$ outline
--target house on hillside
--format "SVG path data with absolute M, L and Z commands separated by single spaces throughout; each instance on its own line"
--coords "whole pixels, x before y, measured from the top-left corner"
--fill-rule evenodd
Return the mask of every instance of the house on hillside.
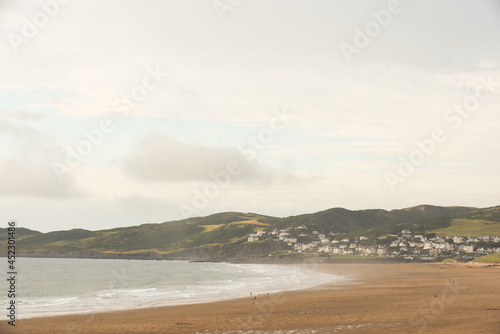
M 366 249 L 365 247 L 364 254 L 367 255 L 375 255 L 377 253 L 377 249 L 374 247 L 367 247 Z
M 330 245 L 326 245 L 321 247 L 320 247 L 318 251 L 321 252 L 327 253 L 331 253 L 332 251 L 332 247 Z
M 467 253 L 473 253 L 474 251 L 474 245 L 464 245 L 459 247 L 459 250 L 464 252 Z
M 434 248 L 429 250 L 429 254 L 434 255 L 441 255 L 443 252 L 443 250 L 439 248 Z
M 478 239 L 480 239 L 484 242 L 490 242 L 491 237 L 489 236 L 484 235 L 480 235 L 479 237 L 478 235 Z
M 283 240 L 288 236 L 291 234 L 287 232 L 281 232 L 278 237 L 279 240 Z
M 377 255 L 385 255 L 387 252 L 387 248 L 385 247 L 381 247 L 379 246 L 377 250 Z
M 482 247 L 481 247 L 477 249 L 476 252 L 478 254 L 485 254 L 485 249 Z
M 266 231 L 264 230 L 258 230 L 256 234 L 258 237 L 259 235 L 259 237 L 264 235 L 265 233 L 266 235 Z
M 248 242 L 255 242 L 259 241 L 259 236 L 255 234 L 250 234 L 248 237 Z
M 356 252 L 362 254 L 364 254 L 366 247 L 364 246 L 359 246 L 357 247 L 356 248 Z
M 451 251 L 455 250 L 455 245 L 447 243 L 445 244 L 446 246 L 446 251 Z

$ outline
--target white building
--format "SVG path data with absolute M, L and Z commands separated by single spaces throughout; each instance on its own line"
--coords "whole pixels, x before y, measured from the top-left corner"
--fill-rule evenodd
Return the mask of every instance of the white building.
M 474 251 L 474 246 L 472 245 L 463 245 L 459 247 L 459 251 L 460 250 L 467 253 L 473 253 Z
M 373 255 L 377 253 L 377 249 L 374 247 L 369 247 L 365 248 L 364 254 L 369 255 Z
M 332 246 L 328 245 L 326 245 L 321 247 L 320 247 L 318 251 L 321 252 L 327 253 L 331 253 L 332 251 Z
M 287 232 L 281 232 L 278 237 L 280 239 L 278 240 L 283 240 L 288 236 L 291 234 Z
M 250 234 L 248 237 L 248 242 L 254 242 L 259 241 L 259 236 L 258 236 L 255 234 Z
M 387 248 L 385 247 L 379 247 L 377 250 L 377 255 L 385 255 L 387 252 Z

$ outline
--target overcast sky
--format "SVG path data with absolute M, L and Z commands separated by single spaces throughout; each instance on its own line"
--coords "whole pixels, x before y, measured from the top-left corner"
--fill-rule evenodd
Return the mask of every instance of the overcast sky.
M 0 1 L 0 208 L 5 225 L 9 219 L 16 219 L 19 226 L 44 231 L 79 228 L 92 230 L 167 221 L 225 211 L 238 211 L 283 216 L 314 212 L 334 207 L 395 209 L 422 204 L 488 207 L 500 204 L 500 57 L 500 5 L 494 1 L 327 1 L 202 0 L 196 1 L 94 1 L 9 1 Z

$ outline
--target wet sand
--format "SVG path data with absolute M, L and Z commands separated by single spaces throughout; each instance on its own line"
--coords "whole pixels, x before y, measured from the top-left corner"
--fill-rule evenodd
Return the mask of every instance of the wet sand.
M 313 267 L 319 271 L 345 275 L 349 280 L 340 285 L 326 285 L 312 289 L 268 295 L 263 291 L 252 292 L 258 299 L 245 298 L 226 301 L 191 305 L 173 306 L 85 315 L 75 315 L 17 320 L 15 329 L 4 321 L 0 323 L 0 333 L 51 333 L 106 333 L 110 334 L 141 333 L 210 333 L 218 334 L 247 333 L 257 334 L 272 333 L 471 333 L 500 333 L 500 267 L 433 264 L 321 264 Z

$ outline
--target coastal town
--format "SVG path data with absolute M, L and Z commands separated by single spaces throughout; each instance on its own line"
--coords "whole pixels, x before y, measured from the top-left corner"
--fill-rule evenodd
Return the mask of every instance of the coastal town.
M 248 242 L 257 242 L 265 240 L 273 240 L 283 242 L 288 246 L 289 252 L 302 253 L 312 253 L 339 256 L 367 256 L 393 258 L 403 258 L 407 260 L 434 261 L 441 258 L 452 258 L 458 260 L 469 260 L 493 253 L 500 253 L 500 237 L 488 235 L 466 236 L 438 236 L 433 233 L 419 233 L 405 229 L 398 233 L 381 235 L 372 237 L 361 236 L 347 237 L 345 233 L 335 233 L 331 232 L 324 234 L 314 230 L 310 231 L 306 226 L 299 226 L 292 228 L 274 229 L 270 231 L 260 230 L 255 233 L 248 235 Z

